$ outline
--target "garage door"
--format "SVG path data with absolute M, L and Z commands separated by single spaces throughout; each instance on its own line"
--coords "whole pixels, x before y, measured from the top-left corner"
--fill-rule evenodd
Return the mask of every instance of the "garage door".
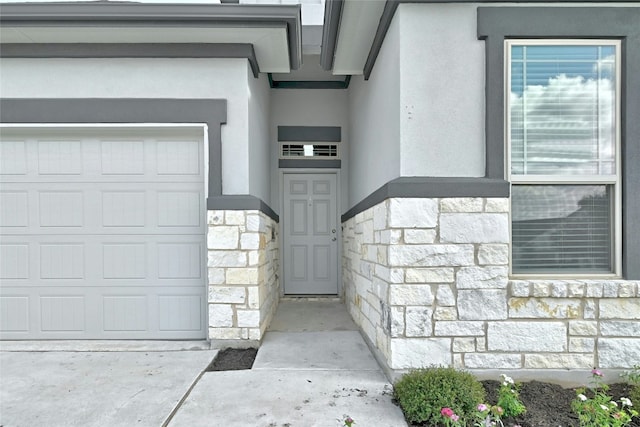
M 0 142 L 0 337 L 4 339 L 201 339 L 205 337 L 205 243 L 204 146 L 202 129 L 173 127 L 151 129 L 131 128 L 2 129 Z

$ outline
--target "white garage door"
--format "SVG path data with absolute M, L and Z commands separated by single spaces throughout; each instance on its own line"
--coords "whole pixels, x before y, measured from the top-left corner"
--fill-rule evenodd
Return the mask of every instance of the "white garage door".
M 3 128 L 0 140 L 0 335 L 4 339 L 201 339 L 205 337 L 205 243 L 204 146 L 202 128 L 168 128 L 34 129 L 24 130 Z

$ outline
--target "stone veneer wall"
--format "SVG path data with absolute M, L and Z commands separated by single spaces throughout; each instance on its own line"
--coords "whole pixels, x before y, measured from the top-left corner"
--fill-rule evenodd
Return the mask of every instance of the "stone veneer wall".
M 208 298 L 209 340 L 239 340 L 260 341 L 278 305 L 280 293 L 277 273 L 279 264 L 278 223 L 268 216 L 257 210 L 208 211 L 208 233 L 207 237 L 208 255 Z
M 627 368 L 640 360 L 640 291 L 638 282 L 615 280 L 508 280 L 509 228 L 509 200 L 505 198 L 391 198 L 359 214 L 343 223 L 343 287 L 349 312 L 393 371 L 439 364 L 472 370 L 551 369 Z

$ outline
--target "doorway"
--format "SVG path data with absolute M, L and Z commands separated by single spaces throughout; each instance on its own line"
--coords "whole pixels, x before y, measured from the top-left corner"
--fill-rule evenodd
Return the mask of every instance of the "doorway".
M 328 173 L 284 173 L 283 184 L 283 266 L 284 294 L 289 295 L 338 295 L 338 239 L 339 235 L 337 227 L 337 176 L 335 172 Z

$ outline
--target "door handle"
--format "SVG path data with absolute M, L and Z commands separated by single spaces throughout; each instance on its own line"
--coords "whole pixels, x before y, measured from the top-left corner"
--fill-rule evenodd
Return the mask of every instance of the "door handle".
M 336 241 L 337 239 L 338 238 L 334 237 L 333 236 L 332 241 Z

